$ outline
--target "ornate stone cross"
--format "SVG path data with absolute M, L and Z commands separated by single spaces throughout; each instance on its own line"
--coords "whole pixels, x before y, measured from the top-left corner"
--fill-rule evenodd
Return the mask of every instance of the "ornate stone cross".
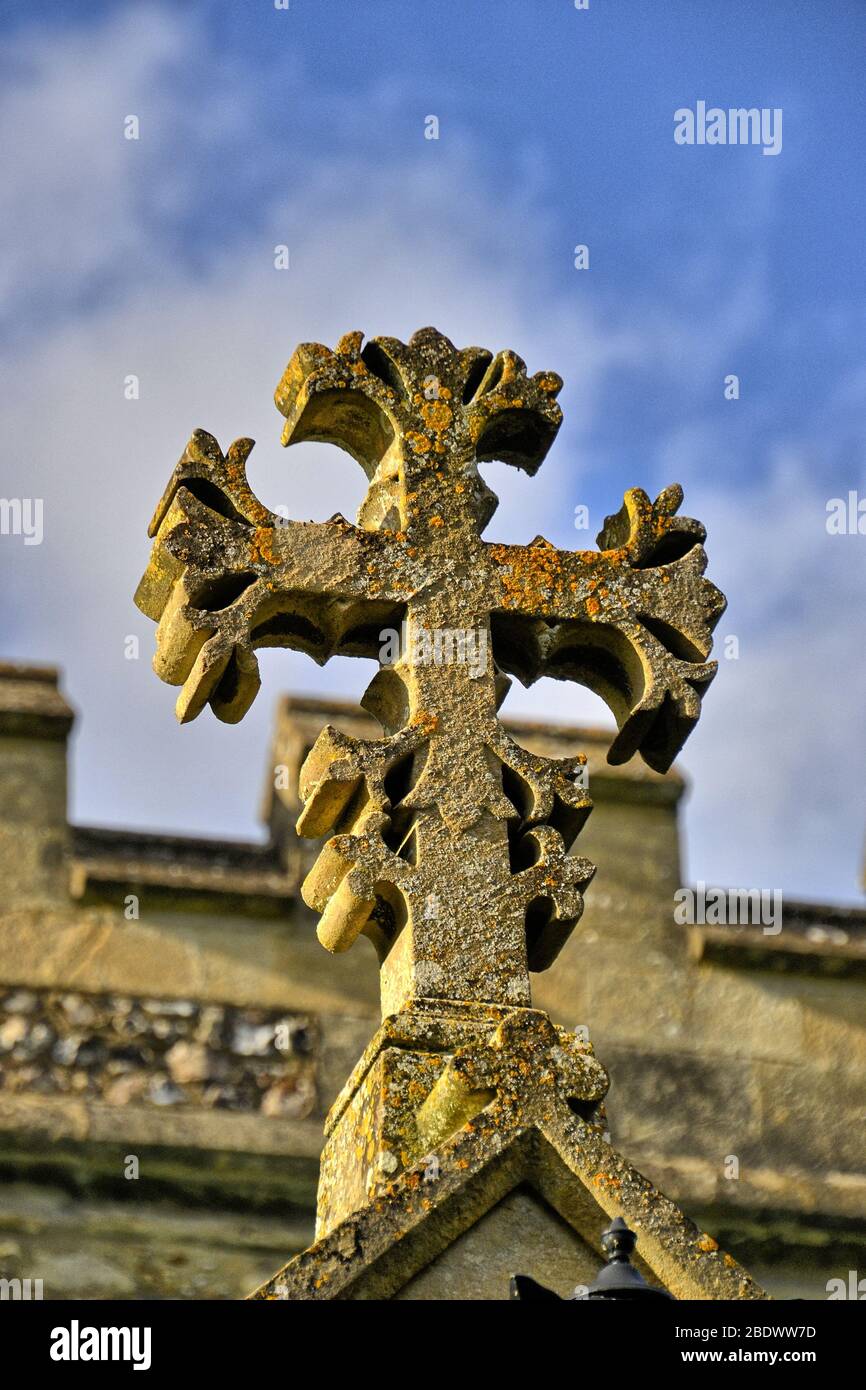
M 240 438 L 223 454 L 214 438 L 198 429 L 187 446 L 150 526 L 155 546 L 135 601 L 158 625 L 155 671 L 182 688 L 176 708 L 181 722 L 196 718 L 206 703 L 226 722 L 240 721 L 260 687 L 255 648 L 278 645 L 305 651 L 321 664 L 335 653 L 381 659 L 363 702 L 385 729 L 381 740 L 358 740 L 326 727 L 302 768 L 300 834 L 329 838 L 303 887 L 305 902 L 321 914 L 318 935 L 329 951 L 345 951 L 363 932 L 380 955 L 384 1016 L 422 999 L 520 1007 L 530 1005 L 529 972 L 549 967 L 577 921 L 593 865 L 567 852 L 592 806 L 582 776 L 585 758 L 547 759 L 521 749 L 500 725 L 497 712 L 513 673 L 527 685 L 543 675 L 580 682 L 604 697 L 619 725 L 608 759 L 620 763 L 638 751 L 652 768 L 666 771 L 697 719 L 702 695 L 717 669 L 707 658 L 725 599 L 705 578 L 704 527 L 677 514 L 683 491 L 672 485 L 652 503 L 641 489 L 627 491 L 621 510 L 605 522 L 595 551 L 562 551 L 541 537 L 522 547 L 482 539 L 497 502 L 479 475 L 478 463 L 498 459 L 535 474 L 559 429 L 561 378 L 547 371 L 528 377 L 524 362 L 511 351 L 461 350 L 429 327 L 403 342 L 350 333 L 334 349 L 307 343 L 296 349 L 275 394 L 286 421 L 282 443 L 323 440 L 344 447 L 364 468 L 370 483 L 355 526 L 338 514 L 325 523 L 283 521 L 257 501 L 246 480 L 245 463 L 253 442 Z

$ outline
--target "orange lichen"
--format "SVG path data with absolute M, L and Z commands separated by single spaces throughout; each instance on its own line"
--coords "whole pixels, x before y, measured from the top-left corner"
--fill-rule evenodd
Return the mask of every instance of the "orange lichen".
M 426 401 L 420 407 L 420 413 L 428 426 L 436 432 L 440 433 L 447 429 L 453 418 L 453 412 L 444 400 Z
M 273 543 L 275 536 L 275 529 L 271 527 L 257 527 L 253 534 L 252 543 L 253 550 L 267 563 L 275 566 L 281 563 L 282 557 L 279 552 L 274 549 Z
M 601 1188 L 608 1187 L 614 1189 L 619 1189 L 622 1185 L 621 1180 L 609 1174 L 602 1172 L 598 1172 L 592 1179 L 594 1185 Z
M 496 545 L 490 546 L 490 554 L 499 571 L 503 602 L 506 607 L 539 611 L 548 606 L 553 599 L 568 593 L 571 576 L 564 567 L 562 554 L 548 542 L 527 547 Z
M 431 445 L 431 440 L 425 435 L 418 431 L 412 430 L 406 430 L 405 436 L 414 452 L 423 455 L 430 451 Z

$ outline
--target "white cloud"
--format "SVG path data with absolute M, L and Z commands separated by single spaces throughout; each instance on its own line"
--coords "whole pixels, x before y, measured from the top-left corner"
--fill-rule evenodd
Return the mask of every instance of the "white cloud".
M 592 311 L 553 293 L 543 271 L 551 233 L 542 209 L 520 188 L 505 196 L 488 192 L 468 148 L 419 143 L 418 156 L 392 165 L 355 161 L 297 170 L 291 189 L 256 206 L 228 249 L 207 246 L 209 220 L 203 218 L 201 266 L 191 275 L 153 225 L 195 202 L 197 162 L 244 135 L 245 101 L 203 89 L 194 122 L 175 100 L 171 79 L 200 41 L 193 19 L 141 8 L 45 54 L 34 43 L 18 51 L 20 79 L 0 102 L 19 159 L 12 162 L 13 219 L 0 232 L 0 249 L 11 254 L 10 285 L 70 309 L 28 340 L 2 384 L 10 452 L 4 462 L 4 492 L 44 497 L 46 538 L 42 547 L 0 545 L 12 630 L 8 654 L 62 663 L 68 691 L 82 712 L 76 753 L 74 809 L 78 819 L 206 833 L 253 834 L 273 702 L 282 689 L 360 694 L 371 673 L 365 663 L 342 660 L 321 670 L 299 654 L 263 652 L 264 690 L 243 725 L 228 729 L 206 713 L 188 729 L 173 725 L 173 694 L 148 669 L 154 631 L 130 598 L 147 559 L 146 523 L 192 428 L 203 425 L 225 444 L 242 433 L 259 439 L 249 471 L 264 500 L 302 517 L 351 513 L 364 483 L 357 466 L 327 448 L 280 450 L 272 390 L 297 341 L 331 342 L 351 328 L 403 336 L 432 321 L 457 342 L 516 348 L 531 369 L 552 368 L 565 376 L 566 426 L 537 479 L 494 468 L 504 499 L 490 532 L 516 541 L 560 531 L 585 493 L 586 473 L 575 469 L 576 446 L 595 428 L 600 394 L 615 372 L 647 368 L 675 376 L 683 362 L 708 375 L 728 366 L 729 350 L 756 330 L 767 311 L 759 271 L 744 270 L 739 289 L 704 318 L 647 302 Z M 720 481 L 718 443 L 699 418 L 671 432 L 647 466 L 688 483 L 687 510 L 710 526 L 711 573 L 733 602 L 718 631 L 741 635 L 741 661 L 724 662 L 685 760 L 698 781 L 687 819 L 693 876 L 822 894 L 853 895 L 862 811 L 863 660 L 853 626 L 863 588 L 862 539 L 826 537 L 821 491 L 809 478 L 807 445 L 780 455 L 766 480 L 743 493 Z M 578 721 L 597 718 L 598 702 L 585 692 L 549 682 L 509 698 L 509 710 Z M 152 147 L 124 143 L 119 122 L 136 105 L 146 112 Z M 122 643 L 129 632 L 141 637 L 142 660 L 125 662 Z M 273 246 L 290 244 L 292 270 L 273 269 Z M 124 400 L 123 377 L 139 376 L 141 400 Z M 85 294 L 110 281 L 113 290 L 85 306 Z M 833 615 L 850 610 L 849 629 Z
M 293 515 L 323 517 L 339 509 L 350 515 L 363 493 L 361 471 L 336 451 L 314 447 L 282 451 L 272 391 L 295 344 L 308 338 L 332 343 L 351 327 L 407 337 L 418 326 L 434 321 L 458 342 L 515 347 L 534 369 L 557 367 L 580 354 L 566 402 L 572 431 L 589 422 L 599 381 L 611 361 L 633 350 L 578 311 L 540 307 L 540 283 L 527 283 L 520 252 L 501 236 L 491 256 L 489 228 L 517 221 L 525 243 L 545 231 L 516 193 L 509 202 L 488 198 L 464 149 L 445 155 L 422 148 L 417 159 L 381 169 L 357 162 L 314 174 L 258 215 L 248 236 L 228 253 L 214 251 L 203 274 L 182 276 L 158 242 L 149 251 L 163 261 L 142 278 L 137 262 L 112 298 L 60 320 L 28 342 L 3 388 L 8 437 L 17 440 L 4 483 L 7 492 L 45 498 L 45 542 L 28 550 L 8 539 L 0 551 L 14 614 L 11 655 L 60 662 L 70 694 L 82 711 L 75 762 L 74 809 L 79 819 L 223 833 L 252 832 L 273 701 L 281 688 L 361 692 L 372 674 L 361 662 L 333 662 L 323 672 L 295 653 L 263 653 L 265 688 L 243 727 L 227 729 L 206 713 L 191 730 L 173 725 L 174 693 L 148 671 L 154 629 L 132 606 L 132 593 L 148 557 L 147 520 L 191 431 L 203 425 L 225 444 L 239 434 L 259 438 L 249 473 L 267 503 L 285 502 Z M 30 192 L 33 236 L 61 196 L 69 203 L 69 280 L 81 288 L 100 256 L 125 255 L 140 234 L 134 205 L 142 192 L 114 152 L 98 166 L 97 211 L 88 205 L 92 186 L 68 172 L 59 192 L 43 166 Z M 508 490 L 494 524 L 498 534 L 527 538 L 548 524 L 568 479 L 563 447 L 536 481 L 508 470 Z M 91 114 L 68 158 L 81 178 L 89 143 L 110 113 L 128 106 L 129 74 L 105 69 L 106 54 L 125 47 L 115 27 L 93 44 L 95 69 L 102 73 L 97 115 Z M 34 69 L 32 91 L 18 93 L 19 109 L 39 110 L 42 91 L 57 118 L 83 56 L 74 46 L 56 57 L 50 75 Z M 135 78 L 148 96 L 151 121 L 165 120 L 147 77 L 184 38 L 160 19 L 150 43 L 139 43 Z M 291 270 L 274 270 L 273 246 L 285 240 L 291 247 Z M 128 663 L 122 655 L 127 634 L 140 635 L 142 660 Z M 140 399 L 126 401 L 122 386 L 128 373 L 139 377 Z M 112 219 L 100 232 L 96 222 L 109 206 Z M 24 227 L 11 230 L 16 241 L 31 235 Z
M 177 128 L 183 108 L 175 96 L 182 78 L 181 55 L 190 48 L 190 21 L 167 9 L 144 6 L 122 10 L 105 23 L 46 31 L 42 26 L 24 28 L 5 48 L 5 79 L 0 91 L 0 123 L 5 151 L 0 292 L 10 318 L 28 301 L 45 311 L 76 302 L 82 294 L 110 286 L 118 275 L 133 278 L 154 265 L 151 238 L 154 222 L 167 198 L 177 198 L 182 181 L 169 182 L 170 146 L 184 131 Z M 140 117 L 142 139 L 124 139 L 123 121 L 129 113 Z M 219 122 L 223 105 L 204 95 L 209 120 Z M 149 181 L 150 198 L 142 192 L 142 169 L 153 176 L 160 165 L 162 173 Z
M 712 573 L 730 600 L 716 633 L 719 638 L 730 632 L 740 637 L 739 661 L 724 660 L 719 640 L 720 672 L 707 698 L 703 723 L 685 757 L 696 783 L 688 813 L 692 875 L 710 881 L 785 888 L 792 896 L 858 899 L 862 848 L 866 730 L 866 669 L 862 641 L 863 594 L 866 590 L 866 536 L 829 536 L 825 526 L 827 492 L 808 471 L 807 457 L 778 456 L 765 482 L 740 494 L 700 488 L 691 497 L 712 534 Z

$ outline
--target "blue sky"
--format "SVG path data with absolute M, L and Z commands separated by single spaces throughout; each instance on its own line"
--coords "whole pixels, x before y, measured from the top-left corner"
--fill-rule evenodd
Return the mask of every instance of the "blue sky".
M 358 3 L 221 3 L 0 5 L 0 128 L 6 153 L 2 253 L 4 495 L 44 498 L 46 538 L 39 547 L 0 537 L 4 602 L 0 654 L 59 663 L 81 716 L 75 744 L 72 810 L 80 821 L 252 836 L 275 697 L 285 689 L 359 696 L 372 673 L 366 662 L 334 661 L 322 671 L 297 653 L 263 654 L 264 689 L 244 725 L 229 729 L 207 714 L 183 731 L 173 726 L 173 693 L 149 672 L 154 631 L 130 601 L 148 552 L 145 525 L 192 428 L 258 439 L 249 474 L 264 501 L 304 518 L 354 511 L 364 489 L 359 468 L 327 447 L 281 451 L 272 391 L 295 344 L 355 329 L 404 337 L 430 321 L 458 342 L 515 348 L 530 365 L 560 372 L 565 425 L 535 480 L 494 465 L 489 477 L 502 502 L 488 534 L 523 541 L 540 531 L 562 546 L 587 543 L 571 524 L 577 504 L 589 506 L 592 538 L 627 486 L 685 485 L 686 512 L 707 522 L 710 574 L 730 598 L 717 635 L 739 637 L 739 660 L 724 660 L 682 764 L 694 783 L 685 819 L 690 877 L 857 902 L 863 822 L 866 536 L 826 534 L 826 501 L 866 487 L 866 260 L 863 256 L 866 8 L 856 0 L 734 2 L 598 0 L 577 12 L 570 0 Z M 697 103 L 783 109 L 783 150 L 769 158 L 756 147 L 678 147 L 673 138 L 675 109 Z M 569 721 L 610 720 L 594 696 L 548 681 L 509 696 L 508 710 Z M 290 246 L 290 270 L 274 270 L 275 244 Z M 590 270 L 574 270 L 575 244 L 590 246 Z M 724 400 L 724 377 L 739 375 L 740 400 Z M 126 115 L 139 116 L 140 140 L 123 140 Z M 126 636 L 140 637 L 141 660 L 124 660 Z M 140 399 L 124 400 L 123 378 L 138 375 Z M 424 121 L 438 116 L 439 140 L 424 140 Z

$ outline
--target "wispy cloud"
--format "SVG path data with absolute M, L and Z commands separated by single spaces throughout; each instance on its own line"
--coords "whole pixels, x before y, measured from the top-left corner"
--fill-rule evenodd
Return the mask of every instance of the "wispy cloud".
M 263 500 L 305 518 L 352 512 L 364 486 L 358 466 L 324 446 L 281 452 L 271 390 L 297 341 L 333 341 L 348 328 L 404 336 L 432 321 L 457 342 L 515 347 L 534 369 L 553 368 L 565 377 L 563 434 L 536 480 L 493 467 L 502 504 L 490 530 L 511 540 L 527 540 L 539 531 L 562 543 L 586 543 L 570 526 L 575 504 L 589 501 L 595 523 L 619 504 L 622 480 L 657 487 L 678 478 L 687 485 L 687 510 L 709 524 L 712 574 L 732 600 L 720 630 L 740 635 L 740 660 L 724 662 L 685 760 L 697 781 L 688 817 L 691 872 L 708 880 L 777 884 L 802 893 L 852 895 L 861 821 L 863 657 L 840 615 L 856 613 L 864 575 L 857 538 L 827 538 L 822 476 L 845 473 L 866 375 L 855 369 L 814 404 L 814 434 L 789 438 L 770 393 L 730 406 L 724 431 L 702 397 L 720 396 L 720 376 L 763 335 L 782 332 L 760 248 L 752 248 L 726 276 L 714 255 L 685 257 L 675 294 L 662 276 L 625 291 L 610 272 L 595 294 L 562 285 L 559 268 L 571 252 L 551 209 L 557 190 L 524 148 L 534 175 L 497 188 L 469 136 L 381 156 L 361 147 L 318 158 L 316 148 L 269 124 L 255 77 L 238 59 L 215 64 L 211 37 L 187 10 L 142 6 L 64 33 L 63 46 L 49 46 L 44 29 L 25 30 L 12 46 L 0 99 L 11 210 L 0 235 L 17 360 L 0 383 L 10 449 L 4 464 L 4 490 L 45 499 L 45 542 L 41 547 L 0 546 L 10 654 L 60 662 L 82 715 L 76 754 L 74 810 L 80 819 L 215 833 L 252 833 L 274 697 L 285 688 L 360 694 L 372 672 L 363 663 L 340 660 L 321 670 L 296 653 L 263 652 L 264 691 L 245 723 L 229 730 L 206 715 L 183 731 L 172 725 L 173 695 L 148 670 L 154 632 L 130 600 L 147 555 L 145 523 L 192 428 L 203 425 L 226 443 L 241 433 L 258 438 L 249 473 Z M 358 110 L 292 58 L 286 70 L 308 129 L 334 131 Z M 545 681 L 536 691 L 514 690 L 508 708 L 581 721 L 599 714 L 594 696 Z M 399 115 L 412 93 L 371 70 L 365 111 Z M 637 394 L 657 412 L 650 429 L 631 417 Z M 141 140 L 122 139 L 126 114 L 141 117 Z M 126 635 L 141 639 L 141 660 L 124 660 Z M 289 245 L 291 269 L 273 268 L 277 243 Z M 123 397 L 128 374 L 139 378 L 139 400 Z M 690 399 L 682 389 L 683 374 L 699 384 Z

